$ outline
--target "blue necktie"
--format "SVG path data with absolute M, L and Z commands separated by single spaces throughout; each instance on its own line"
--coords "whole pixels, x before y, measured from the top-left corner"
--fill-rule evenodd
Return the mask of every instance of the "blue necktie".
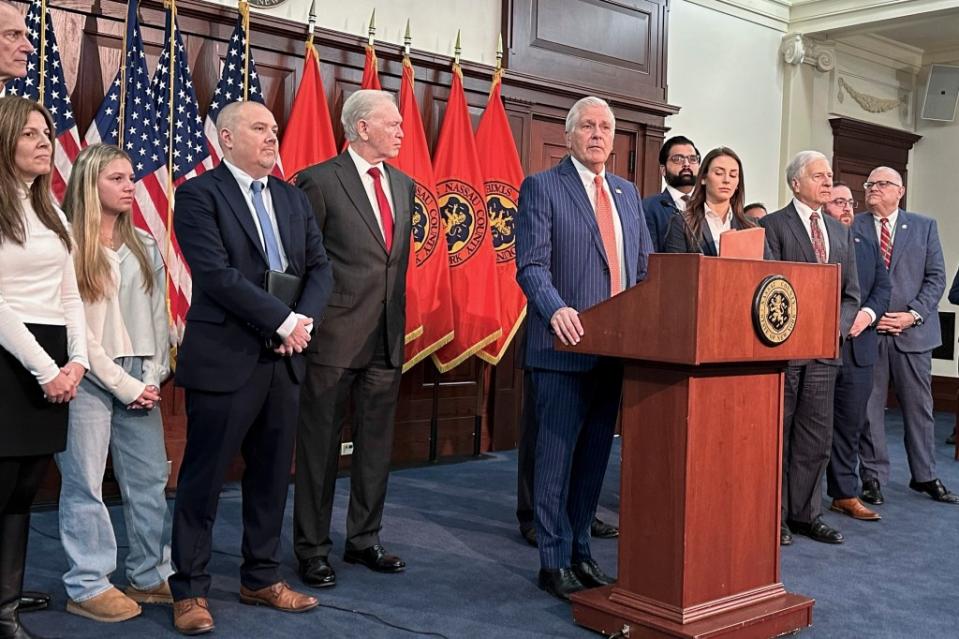
M 282 271 L 282 265 L 278 243 L 274 233 L 270 218 L 265 206 L 262 193 L 265 186 L 262 182 L 257 181 L 253 181 L 251 185 L 253 205 L 261 228 L 270 269 L 276 271 Z

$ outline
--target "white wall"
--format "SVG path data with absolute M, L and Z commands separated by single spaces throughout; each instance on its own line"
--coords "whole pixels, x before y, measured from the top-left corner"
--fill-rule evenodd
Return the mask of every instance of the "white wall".
M 783 32 L 682 0 L 670 2 L 668 46 L 668 102 L 683 107 L 679 114 L 668 118 L 667 124 L 671 129 L 666 136 L 681 134 L 693 139 L 704 156 L 712 148 L 722 145 L 732 148 L 743 159 L 747 201 L 761 200 L 774 209 L 780 203 L 779 185 L 782 180 L 780 153 L 783 112 L 783 73 L 778 54 Z
M 452 56 L 458 28 L 461 29 L 462 59 L 494 65 L 497 40 L 501 27 L 501 2 L 497 0 L 460 0 L 441 2 L 418 0 L 350 0 L 341 2 L 328 0 L 321 0 L 317 5 L 317 26 L 366 37 L 370 15 L 376 9 L 376 39 L 402 46 L 406 22 L 410 19 L 413 49 Z M 260 12 L 300 22 L 307 23 L 311 0 L 289 0 L 276 7 L 268 9 L 252 8 L 252 12 Z M 213 3 L 233 7 L 237 6 L 236 0 L 208 0 Z

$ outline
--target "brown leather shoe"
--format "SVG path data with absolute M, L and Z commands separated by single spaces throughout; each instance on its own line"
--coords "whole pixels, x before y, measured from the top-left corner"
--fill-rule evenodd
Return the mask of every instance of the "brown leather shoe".
M 842 499 L 834 499 L 829 510 L 845 514 L 855 519 L 867 521 L 877 521 L 882 518 L 877 512 L 873 511 L 867 507 L 856 497 Z
M 286 582 L 282 581 L 258 590 L 251 590 L 241 585 L 240 592 L 240 599 L 243 603 L 253 605 L 265 605 L 282 611 L 300 613 L 314 608 L 319 604 L 318 600 L 314 597 L 297 592 L 291 589 Z
M 196 597 L 173 602 L 173 611 L 174 625 L 177 631 L 185 635 L 198 635 L 213 631 L 215 627 L 213 619 L 210 613 L 207 599 L 202 597 Z

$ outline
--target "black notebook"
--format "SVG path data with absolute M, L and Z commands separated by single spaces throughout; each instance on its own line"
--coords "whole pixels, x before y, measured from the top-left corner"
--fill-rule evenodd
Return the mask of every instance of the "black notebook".
M 302 278 L 295 275 L 283 272 L 271 270 L 266 270 L 264 278 L 264 286 L 265 290 L 277 298 L 285 304 L 291 309 L 295 309 L 297 303 L 301 292 L 302 282 Z

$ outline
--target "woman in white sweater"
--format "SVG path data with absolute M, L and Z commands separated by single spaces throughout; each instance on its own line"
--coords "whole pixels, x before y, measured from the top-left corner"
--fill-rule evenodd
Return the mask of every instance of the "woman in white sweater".
M 71 256 L 71 241 L 65 219 L 52 203 L 50 189 L 55 127 L 48 111 L 36 103 L 16 96 L 0 97 L 0 411 L 0 609 L 0 638 L 29 639 L 32 635 L 20 625 L 18 607 L 23 581 L 29 525 L 30 508 L 52 454 L 64 449 L 67 436 L 68 402 L 75 397 L 78 385 L 88 367 L 84 316 Z
M 66 450 L 55 456 L 62 475 L 59 516 L 61 540 L 70 565 L 63 578 L 69 600 L 66 611 L 98 621 L 118 622 L 140 615 L 140 603 L 173 603 L 166 580 L 172 571 L 169 558 L 170 518 L 164 492 L 168 473 L 159 403 L 159 386 L 169 373 L 169 336 L 165 299 L 165 273 L 158 248 L 149 234 L 134 228 L 131 218 L 134 199 L 134 172 L 128 156 L 117 147 L 99 144 L 84 148 L 75 162 L 64 200 L 64 209 L 71 222 L 76 244 L 75 261 L 78 284 L 86 315 L 90 373 L 80 385 L 69 415 L 70 426 Z M 109 577 L 117 565 L 117 545 L 111 520 L 102 499 L 102 483 L 108 452 L 120 487 L 129 548 L 125 564 L 128 585 L 125 594 L 111 584 Z

